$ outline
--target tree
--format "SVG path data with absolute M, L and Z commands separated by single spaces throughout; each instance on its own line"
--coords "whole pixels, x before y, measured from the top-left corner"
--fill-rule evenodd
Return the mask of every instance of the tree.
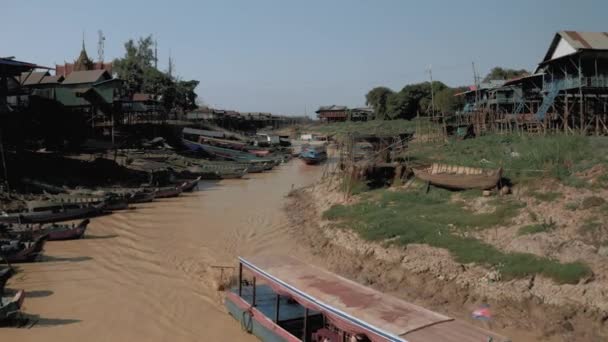
M 371 106 L 374 110 L 376 119 L 385 119 L 387 112 L 387 107 L 388 99 L 394 92 L 390 89 L 386 87 L 375 87 L 366 94 L 366 105 Z
M 464 106 L 464 98 L 461 96 L 455 96 L 455 94 L 468 90 L 466 87 L 459 87 L 457 88 L 446 88 L 440 91 L 435 94 L 435 101 L 437 110 L 443 113 L 452 113 Z
M 390 118 L 402 118 L 409 119 L 413 118 L 419 113 L 424 115 L 429 114 L 429 110 L 431 109 L 431 82 L 423 82 L 419 83 L 406 85 L 400 92 L 392 94 L 389 98 L 387 106 L 387 111 Z M 433 92 L 436 93 L 448 87 L 445 84 L 439 81 L 433 81 Z
M 519 70 L 511 69 L 504 69 L 500 67 L 494 67 L 486 76 L 483 80 L 483 82 L 487 82 L 493 80 L 506 80 L 518 77 L 525 76 L 531 74 L 527 70 L 523 69 Z
M 114 69 L 119 77 L 125 81 L 125 92 L 127 96 L 142 92 L 161 96 L 164 107 L 169 111 L 174 109 L 187 110 L 196 108 L 196 102 L 197 94 L 193 91 L 200 82 L 195 80 L 186 81 L 182 81 L 174 77 L 170 73 L 161 71 L 154 67 L 155 58 L 153 47 L 153 38 L 151 35 L 144 38 L 139 38 L 136 43 L 131 39 L 125 43 L 125 54 L 123 58 L 114 59 Z

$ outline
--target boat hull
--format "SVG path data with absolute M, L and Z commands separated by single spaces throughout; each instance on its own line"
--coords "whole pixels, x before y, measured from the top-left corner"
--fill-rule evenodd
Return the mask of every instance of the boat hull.
M 267 342 L 295 342 L 300 340 L 295 337 L 271 320 L 258 310 L 242 299 L 232 292 L 226 292 L 225 306 L 232 317 L 236 320 L 252 334 L 257 337 L 262 341 Z
M 82 238 L 86 231 L 88 225 L 90 221 L 86 220 L 76 226 L 65 229 L 61 229 L 55 230 L 49 229 L 46 233 L 49 241 L 73 240 Z
M 416 178 L 437 186 L 456 190 L 479 189 L 484 190 L 496 187 L 502 176 L 502 169 L 494 170 L 490 173 L 474 174 L 450 174 L 442 173 L 434 174 L 425 169 L 418 169 L 414 168 L 413 171 Z
M 12 263 L 17 263 L 34 262 L 37 258 L 42 252 L 46 240 L 46 236 L 39 238 L 35 241 L 29 246 L 15 253 L 5 255 L 1 255 L 6 259 L 7 262 Z

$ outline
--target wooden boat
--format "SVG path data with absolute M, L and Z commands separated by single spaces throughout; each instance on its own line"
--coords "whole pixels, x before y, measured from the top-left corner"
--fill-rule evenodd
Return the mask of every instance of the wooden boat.
M 382 293 L 314 266 L 308 265 L 290 257 L 267 255 L 239 258 L 237 287 L 226 292 L 225 305 L 230 315 L 248 331 L 263 341 L 305 341 L 328 342 L 358 341 L 425 342 L 478 342 L 483 341 L 506 342 L 508 338 Z
M 27 203 L 28 210 L 23 212 L 12 212 L 10 213 L 4 212 L 0 214 L 0 223 L 47 223 L 70 220 L 76 219 L 84 217 L 89 217 L 100 214 L 105 208 L 105 202 L 93 203 L 67 203 L 51 201 L 31 201 Z
M 194 190 L 194 188 L 198 186 L 198 182 L 199 182 L 201 178 L 200 176 L 194 179 L 185 180 L 181 180 L 176 182 L 178 187 L 180 187 L 182 192 L 190 192 Z
M 104 210 L 113 211 L 128 209 L 129 199 L 130 195 L 121 195 L 113 193 L 108 193 L 78 189 L 79 190 L 74 190 L 67 194 L 47 195 L 48 199 L 55 202 L 70 204 L 78 203 L 79 204 L 95 204 L 104 203 Z
M 7 282 L 14 274 L 15 273 L 13 268 L 9 266 L 5 267 L 4 266 L 0 266 L 0 295 L 1 297 L 4 293 L 4 288 Z
M 327 153 L 325 148 L 315 147 L 308 146 L 303 148 L 300 154 L 300 159 L 302 159 L 306 164 L 311 165 L 318 164 L 326 160 L 327 160 Z
M 40 236 L 46 235 L 48 241 L 70 240 L 79 239 L 83 237 L 90 222 L 90 219 L 86 219 L 77 224 L 58 224 L 40 225 L 36 226 L 23 224 L 10 224 L 0 228 L 0 236 L 22 240 L 33 240 Z
M 425 168 L 413 168 L 414 175 L 418 178 L 431 184 L 441 187 L 458 190 L 475 189 L 490 189 L 496 187 L 502 176 L 502 168 L 494 169 L 485 169 L 451 165 L 439 164 L 434 164 Z
M 163 198 L 168 198 L 177 197 L 182 193 L 182 189 L 178 186 L 166 186 L 164 187 L 147 187 L 146 189 L 153 191 L 154 191 L 154 195 L 156 199 Z
M 129 201 L 129 203 L 143 203 L 152 202 L 156 197 L 156 195 L 154 191 L 149 191 L 144 190 L 140 191 L 136 191 Z
M 25 290 L 20 290 L 11 298 L 7 298 L 0 296 L 0 323 L 4 324 L 11 321 L 13 319 L 17 318 L 19 314 L 25 298 Z
M 0 256 L 7 260 L 6 261 L 10 263 L 33 262 L 42 252 L 47 236 L 43 234 L 32 241 L 27 241 L 4 239 L 0 239 Z

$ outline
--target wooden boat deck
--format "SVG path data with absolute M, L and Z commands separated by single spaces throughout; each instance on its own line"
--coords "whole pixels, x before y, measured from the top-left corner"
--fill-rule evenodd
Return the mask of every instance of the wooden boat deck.
M 318 310 L 357 329 L 363 329 L 380 341 L 407 341 L 416 342 L 439 341 L 453 342 L 460 341 L 487 341 L 490 337 L 494 341 L 508 341 L 504 337 L 466 323 L 379 292 L 314 266 L 303 263 L 293 258 L 282 256 L 255 256 L 240 259 L 241 264 L 274 287 L 279 286 L 282 292 L 286 292 L 304 306 Z

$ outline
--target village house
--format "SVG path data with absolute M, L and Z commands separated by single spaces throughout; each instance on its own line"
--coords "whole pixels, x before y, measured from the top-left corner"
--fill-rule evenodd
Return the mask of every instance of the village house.
M 347 120 L 348 116 L 348 110 L 346 106 L 330 105 L 332 106 L 321 106 L 316 112 L 319 120 L 326 122 L 342 122 Z

